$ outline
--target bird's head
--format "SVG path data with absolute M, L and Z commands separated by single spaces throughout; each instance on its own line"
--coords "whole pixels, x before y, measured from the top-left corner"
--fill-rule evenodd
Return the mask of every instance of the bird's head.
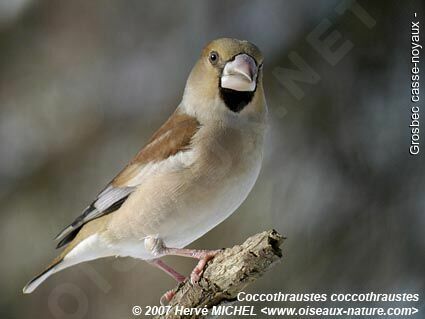
M 261 51 L 253 44 L 247 41 L 228 38 L 222 38 L 210 42 L 203 50 L 200 58 L 194 67 L 189 77 L 187 82 L 183 101 L 189 104 L 196 104 L 197 113 L 201 112 L 216 113 L 226 112 L 239 113 L 245 112 L 249 113 L 265 111 L 265 102 L 262 84 L 262 73 L 263 57 Z

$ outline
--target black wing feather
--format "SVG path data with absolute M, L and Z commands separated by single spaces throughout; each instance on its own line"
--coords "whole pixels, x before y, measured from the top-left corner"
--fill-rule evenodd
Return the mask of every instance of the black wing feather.
M 68 226 L 61 231 L 56 238 L 57 238 L 69 228 L 70 229 L 63 239 L 61 239 L 55 248 L 59 248 L 64 246 L 73 240 L 81 229 L 84 224 L 89 221 L 85 221 L 86 217 L 93 212 L 96 208 L 93 202 L 89 207 Z M 120 199 L 114 203 L 109 207 L 103 211 L 99 216 L 89 220 L 92 220 L 113 212 L 119 209 L 129 196 L 130 194 Z

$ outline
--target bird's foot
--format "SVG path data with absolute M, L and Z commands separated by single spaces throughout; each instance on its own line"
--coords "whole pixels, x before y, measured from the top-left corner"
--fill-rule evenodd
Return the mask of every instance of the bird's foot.
M 172 248 L 165 246 L 163 242 L 160 238 L 156 237 L 147 237 L 145 240 L 145 247 L 155 255 L 174 255 L 195 258 L 199 260 L 198 264 L 195 267 L 191 273 L 190 278 L 192 284 L 197 284 L 201 277 L 205 267 L 208 261 L 214 258 L 221 250 L 201 250 L 182 248 Z M 155 266 L 160 268 L 177 280 L 179 282 L 185 281 L 185 278 L 170 267 L 166 265 L 158 259 L 155 259 L 150 262 Z
M 172 289 L 170 290 L 169 290 L 162 295 L 160 299 L 160 304 L 163 306 L 165 306 L 169 304 L 172 299 L 175 295 L 176 294 L 174 290 Z
M 195 251 L 195 253 L 194 257 L 199 259 L 198 263 L 192 271 L 190 277 L 190 278 L 192 285 L 194 285 L 198 283 L 200 279 L 206 265 L 208 261 L 214 258 L 220 251 L 221 250 L 216 250 L 208 251 L 205 250 L 201 251 Z

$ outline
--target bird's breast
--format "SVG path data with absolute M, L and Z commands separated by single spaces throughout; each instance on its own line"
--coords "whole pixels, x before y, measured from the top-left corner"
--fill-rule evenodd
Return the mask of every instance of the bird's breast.
M 168 245 L 176 247 L 183 247 L 200 237 L 231 215 L 240 205 L 244 201 L 254 185 L 260 171 L 262 159 L 262 137 L 256 132 L 234 128 L 211 127 L 210 131 L 206 130 L 195 139 L 194 149 L 196 153 L 197 159 L 184 176 L 184 180 L 189 181 L 182 187 L 187 190 L 181 197 L 181 203 L 175 204 L 177 208 L 169 217 L 173 226 L 164 231 L 163 236 Z

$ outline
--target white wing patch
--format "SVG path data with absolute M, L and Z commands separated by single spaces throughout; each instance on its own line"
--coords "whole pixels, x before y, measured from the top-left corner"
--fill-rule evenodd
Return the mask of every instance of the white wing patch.
M 188 167 L 194 163 L 195 159 L 195 151 L 191 150 L 186 151 L 181 151 L 172 156 L 171 156 L 164 160 L 157 162 L 151 162 L 147 164 L 142 166 L 136 176 L 129 180 L 126 187 L 136 187 L 142 184 L 144 180 L 154 175 L 183 169 Z
M 110 207 L 121 199 L 127 196 L 132 192 L 134 191 L 134 187 L 131 187 L 117 188 L 110 185 L 104 189 L 98 196 L 97 200 L 94 202 L 94 206 L 97 210 L 102 211 L 103 211 Z

